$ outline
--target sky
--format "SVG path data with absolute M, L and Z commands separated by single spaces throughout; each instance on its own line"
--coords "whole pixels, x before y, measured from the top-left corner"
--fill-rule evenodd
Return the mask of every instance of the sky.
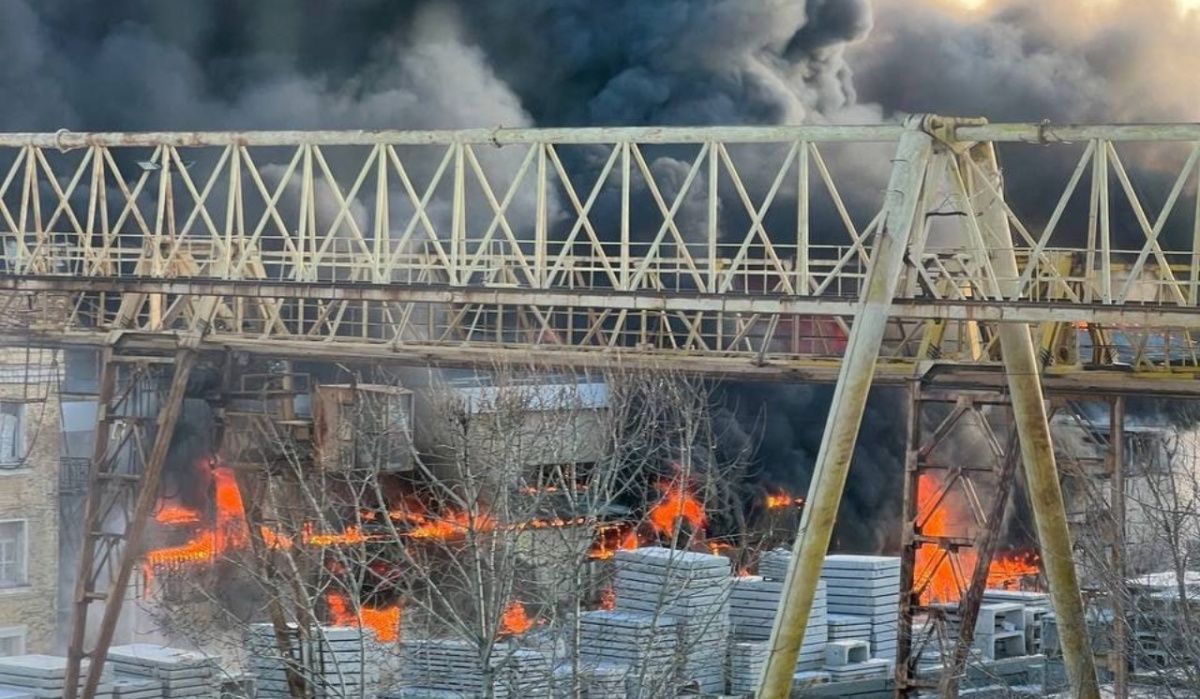
M 1200 0 L 605 0 L 343 0 L 269 0 L 166 4 L 153 0 L 112 0 L 82 5 L 74 0 L 5 0 L 0 3 L 0 90 L 11 96 L 0 109 L 0 130 L 99 130 L 273 128 L 415 128 L 532 125 L 873 122 L 914 111 L 986 116 L 995 120 L 1123 121 L 1200 120 Z

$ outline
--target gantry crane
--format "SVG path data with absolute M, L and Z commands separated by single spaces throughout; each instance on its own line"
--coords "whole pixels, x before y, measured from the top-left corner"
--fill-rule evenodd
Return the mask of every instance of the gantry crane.
M 1060 126 L 918 116 L 894 125 L 343 132 L 0 134 L 0 219 L 3 307 L 25 310 L 0 319 L 0 338 L 11 344 L 103 348 L 99 422 L 70 651 L 69 698 L 89 659 L 82 695 L 92 697 L 114 630 L 191 367 L 202 357 L 230 352 L 488 366 L 500 355 L 564 366 L 662 364 L 714 374 L 838 382 L 799 534 L 760 696 L 786 696 L 870 385 L 953 375 L 951 385 L 987 387 L 1005 393 L 1012 404 L 1068 671 L 1077 696 L 1098 696 L 1044 404 L 1044 388 L 1198 394 L 1193 332 L 1200 324 L 1200 211 L 1183 210 L 1195 191 L 1200 125 Z M 1004 196 L 1021 179 L 1051 175 L 1021 167 L 1023 148 L 1059 152 L 1067 166 L 1059 190 L 1034 198 L 1035 211 L 1018 210 Z M 1140 145 L 1155 149 L 1149 166 L 1162 173 L 1165 149 L 1182 154 L 1159 211 L 1150 213 L 1121 154 Z M 147 380 L 160 392 L 152 415 L 129 407 L 125 401 Z M 97 634 L 90 631 L 92 605 L 104 606 Z M 1081 332 L 1092 339 L 1092 354 L 1079 349 Z

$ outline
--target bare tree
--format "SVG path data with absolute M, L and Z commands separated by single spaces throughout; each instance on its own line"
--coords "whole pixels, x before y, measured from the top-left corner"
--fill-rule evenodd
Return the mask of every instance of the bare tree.
M 702 381 L 667 372 L 613 370 L 600 375 L 550 375 L 541 367 L 495 366 L 490 372 L 454 379 L 434 372 L 425 380 L 379 371 L 349 372 L 343 383 L 313 389 L 312 422 L 298 410 L 295 397 L 305 392 L 300 378 L 285 371 L 267 373 L 227 409 L 224 462 L 218 474 L 218 513 L 232 503 L 219 503 L 230 472 L 236 475 L 237 506 L 218 520 L 211 558 L 204 566 L 182 565 L 185 575 L 159 575 L 158 616 L 169 634 L 238 654 L 249 623 L 266 622 L 273 625 L 279 653 L 286 658 L 291 634 L 321 634 L 321 622 L 368 627 L 363 650 L 383 668 L 382 678 L 363 677 L 353 686 L 421 681 L 402 657 L 421 639 L 449 640 L 470 649 L 480 671 L 483 695 L 530 678 L 520 665 L 533 649 L 561 676 L 541 679 L 579 695 L 586 672 L 578 620 L 584 611 L 611 604 L 612 555 L 616 549 L 652 543 L 708 551 L 707 513 L 719 508 L 730 531 L 745 533 L 739 489 L 747 454 L 721 463 L 716 446 L 720 437 L 710 416 L 710 388 Z M 299 663 L 287 675 L 293 697 L 313 696 L 313 673 Z

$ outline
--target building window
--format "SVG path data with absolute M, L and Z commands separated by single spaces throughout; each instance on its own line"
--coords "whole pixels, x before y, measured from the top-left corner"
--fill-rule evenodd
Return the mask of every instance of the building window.
M 14 626 L 12 627 L 0 627 L 0 657 L 8 657 L 22 655 L 26 654 L 26 632 L 27 630 L 25 626 Z
M 5 521 L 0 523 L 0 588 L 6 588 L 22 586 L 27 583 L 27 564 L 26 525 L 25 521 Z
M 12 468 L 19 467 L 24 459 L 24 404 L 17 402 L 0 402 L 0 468 Z

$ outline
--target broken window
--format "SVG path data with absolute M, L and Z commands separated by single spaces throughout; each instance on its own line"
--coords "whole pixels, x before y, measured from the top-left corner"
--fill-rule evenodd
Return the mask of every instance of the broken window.
M 0 588 L 22 586 L 26 584 L 27 575 L 26 568 L 26 528 L 24 520 L 0 522 Z
M 0 402 L 0 468 L 13 468 L 21 465 L 24 457 L 24 404 L 17 402 Z

